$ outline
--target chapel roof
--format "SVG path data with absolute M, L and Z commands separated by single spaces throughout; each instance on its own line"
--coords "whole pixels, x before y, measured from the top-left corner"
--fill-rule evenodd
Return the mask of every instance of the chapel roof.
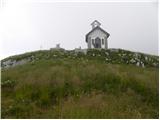
M 89 39 L 87 39 L 90 34 L 94 31 L 98 29 L 100 30 L 107 35 L 107 39 L 110 35 L 110 34 L 104 30 L 99 26 L 98 26 L 94 28 L 90 31 L 90 32 L 86 34 L 86 42 L 89 42 L 87 40 Z

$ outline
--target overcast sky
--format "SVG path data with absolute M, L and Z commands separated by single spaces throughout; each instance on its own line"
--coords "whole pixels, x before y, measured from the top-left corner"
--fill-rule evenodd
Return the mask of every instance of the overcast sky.
M 109 48 L 119 48 L 134 51 L 142 52 L 151 54 L 158 55 L 158 4 L 156 0 L 141 0 L 141 2 L 133 0 L 132 1 L 128 0 L 118 2 L 106 0 L 105 2 L 99 2 L 92 0 L 92 2 L 83 2 L 82 0 L 75 2 L 68 1 L 66 2 L 51 0 L 43 1 L 39 2 L 35 0 L 31 2 L 31 0 L 0 0 L 0 59 L 7 57 L 11 55 L 19 54 L 36 50 L 39 50 L 41 45 L 43 49 L 49 49 L 53 47 L 58 43 L 65 49 L 72 49 L 77 48 L 80 46 L 83 48 L 87 48 L 87 45 L 85 41 L 85 36 L 91 29 L 91 24 L 94 20 L 98 20 L 102 24 L 101 27 L 109 33 L 111 34 L 108 40 Z

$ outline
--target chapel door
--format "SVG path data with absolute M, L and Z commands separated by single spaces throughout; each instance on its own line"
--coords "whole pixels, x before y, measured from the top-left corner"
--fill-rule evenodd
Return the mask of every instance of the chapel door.
M 95 37 L 95 48 L 101 48 L 101 40 L 98 36 L 96 39 Z

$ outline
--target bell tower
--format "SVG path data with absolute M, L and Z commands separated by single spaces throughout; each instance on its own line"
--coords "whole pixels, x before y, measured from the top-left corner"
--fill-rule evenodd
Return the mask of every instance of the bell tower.
M 91 23 L 92 29 L 96 28 L 96 27 L 101 25 L 101 23 L 96 20 Z

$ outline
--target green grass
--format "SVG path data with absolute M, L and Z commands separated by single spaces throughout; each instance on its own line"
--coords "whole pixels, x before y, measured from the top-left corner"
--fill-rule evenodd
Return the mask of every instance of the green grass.
M 90 59 L 88 54 L 88 61 L 77 59 L 76 60 L 64 58 L 60 59 L 44 59 L 38 60 L 33 63 L 29 63 L 11 68 L 2 70 L 2 118 L 159 118 L 159 110 L 158 81 L 158 68 L 154 68 L 150 67 L 145 68 L 137 67 L 133 65 L 115 64 L 107 64 L 98 60 L 94 60 Z

